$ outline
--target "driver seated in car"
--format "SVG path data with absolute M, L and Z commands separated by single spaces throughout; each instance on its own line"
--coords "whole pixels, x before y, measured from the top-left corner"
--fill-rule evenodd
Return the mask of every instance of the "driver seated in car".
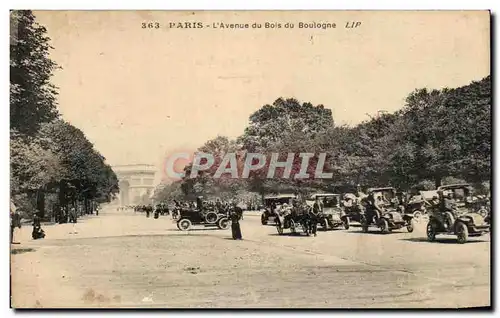
M 352 196 L 348 194 L 346 194 L 343 199 L 342 204 L 343 206 L 349 210 L 353 208 L 355 201 L 355 197 Z
M 454 198 L 453 192 L 449 191 L 445 196 L 443 200 L 443 206 L 442 213 L 444 217 L 444 226 L 447 230 L 453 225 L 456 218 L 456 207 L 457 209 L 456 201 Z M 451 217 L 450 215 L 449 213 L 451 213 Z
M 383 198 L 380 196 L 375 196 L 372 192 L 367 199 L 368 206 L 370 209 L 372 213 L 375 218 L 375 222 L 378 222 L 383 212 Z
M 291 210 L 290 206 L 286 203 L 277 206 L 276 211 L 279 219 L 282 225 L 284 225 L 287 219 L 288 220 L 291 216 Z

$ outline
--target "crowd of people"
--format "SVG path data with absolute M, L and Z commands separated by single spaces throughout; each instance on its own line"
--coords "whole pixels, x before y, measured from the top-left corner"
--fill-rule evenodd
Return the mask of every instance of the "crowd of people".
M 53 207 L 52 211 L 55 223 L 60 224 L 71 223 L 76 224 L 78 217 L 84 214 L 83 209 L 78 209 L 77 205 L 70 205 L 61 207 L 57 204 Z M 10 244 L 17 244 L 14 240 L 14 232 L 16 228 L 21 229 L 22 217 L 16 205 L 11 200 L 10 207 Z M 42 228 L 42 215 L 40 211 L 35 211 L 32 216 L 32 238 L 35 240 L 45 238 L 45 232 Z M 98 204 L 93 204 L 88 214 L 94 214 L 99 215 L 100 208 Z

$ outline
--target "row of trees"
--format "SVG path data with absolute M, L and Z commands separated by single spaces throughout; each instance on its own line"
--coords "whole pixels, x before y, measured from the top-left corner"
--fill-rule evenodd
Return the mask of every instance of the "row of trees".
M 109 202 L 118 191 L 118 181 L 115 174 L 102 156 L 87 139 L 82 131 L 60 118 L 57 108 L 57 88 L 49 81 L 58 67 L 49 57 L 50 44 L 45 28 L 37 23 L 32 11 L 12 11 L 11 16 L 10 70 L 10 172 L 11 196 L 24 213 L 30 214 L 37 210 L 44 216 L 47 205 L 61 207 L 81 203 L 87 213 L 91 210 L 92 203 Z
M 418 89 L 408 95 L 404 107 L 395 113 L 380 113 L 356 126 L 335 125 L 330 110 L 320 105 L 315 106 L 309 103 L 301 103 L 294 99 L 279 98 L 271 105 L 266 105 L 251 115 L 249 125 L 236 140 L 221 136 L 209 141 L 197 150 L 213 154 L 216 158 L 214 166 L 194 179 L 189 178 L 190 166 L 185 167 L 186 175 L 184 179 L 157 189 L 156 199 L 191 198 L 199 195 L 241 197 L 253 193 L 263 194 L 271 192 L 329 190 L 336 187 L 394 186 L 404 190 L 430 190 L 444 183 L 466 181 L 475 184 L 483 191 L 489 191 L 489 182 L 491 174 L 491 77 L 487 77 L 460 88 L 435 90 Z M 293 179 L 293 175 L 300 170 L 300 159 L 296 155 L 290 179 L 266 178 L 269 160 L 263 168 L 250 174 L 248 179 L 233 179 L 228 174 L 217 180 L 212 177 L 226 152 L 237 152 L 239 166 L 247 152 L 257 152 L 265 154 L 280 153 L 282 162 L 286 160 L 286 152 L 304 152 L 317 154 L 311 159 L 308 171 L 314 170 L 320 152 L 328 153 L 324 170 L 334 173 L 332 179 Z

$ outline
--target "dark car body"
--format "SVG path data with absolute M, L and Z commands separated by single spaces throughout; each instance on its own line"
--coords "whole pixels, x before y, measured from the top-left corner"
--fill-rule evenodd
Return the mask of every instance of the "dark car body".
M 180 230 L 185 231 L 189 230 L 193 225 L 201 225 L 207 227 L 217 227 L 220 229 L 227 229 L 229 224 L 229 220 L 226 213 L 218 213 L 214 211 L 207 211 L 192 209 L 180 209 L 178 212 L 178 217 L 174 221 L 177 225 Z

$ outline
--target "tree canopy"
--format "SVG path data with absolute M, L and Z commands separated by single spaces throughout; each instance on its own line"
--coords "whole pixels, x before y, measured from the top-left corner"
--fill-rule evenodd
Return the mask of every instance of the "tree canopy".
M 11 12 L 10 75 L 10 122 L 11 194 L 26 198 L 26 194 L 37 193 L 38 198 L 43 197 L 38 194 L 48 191 L 60 191 L 61 198 L 69 196 L 74 200 L 78 199 L 93 200 L 103 202 L 110 201 L 118 191 L 118 182 L 117 177 L 103 157 L 86 137 L 82 131 L 61 119 L 57 109 L 57 89 L 50 81 L 58 65 L 49 58 L 50 40 L 44 27 L 38 24 L 32 12 L 28 10 Z M 68 188 L 74 189 L 68 192 Z
M 325 190 L 345 186 L 394 186 L 404 190 L 419 189 L 431 189 L 451 180 L 460 180 L 473 183 L 485 189 L 491 176 L 491 77 L 487 77 L 458 88 L 444 88 L 439 90 L 417 89 L 410 93 L 401 109 L 393 113 L 380 112 L 356 126 L 335 126 L 331 111 L 322 105 L 314 106 L 310 103 L 302 103 L 295 99 L 278 98 L 275 102 L 263 106 L 249 117 L 249 125 L 234 141 L 226 137 L 220 137 L 209 141 L 198 150 L 218 154 L 219 160 L 210 170 L 195 179 L 185 178 L 179 182 L 185 193 L 198 194 L 208 193 L 216 188 L 221 192 L 227 191 L 234 193 L 244 190 L 258 193 Z M 298 157 L 294 158 L 291 179 L 278 178 L 270 179 L 266 178 L 271 153 L 279 153 L 281 162 L 285 160 L 287 152 L 305 152 L 314 154 L 307 171 L 313 172 L 320 152 L 326 153 L 325 171 L 332 172 L 332 179 L 308 179 L 294 180 L 292 176 L 300 170 L 300 161 Z M 240 165 L 246 153 L 257 152 L 268 155 L 266 165 L 260 170 L 252 171 L 248 179 L 231 179 L 215 180 L 211 177 L 220 162 L 220 155 L 228 150 L 237 151 Z

